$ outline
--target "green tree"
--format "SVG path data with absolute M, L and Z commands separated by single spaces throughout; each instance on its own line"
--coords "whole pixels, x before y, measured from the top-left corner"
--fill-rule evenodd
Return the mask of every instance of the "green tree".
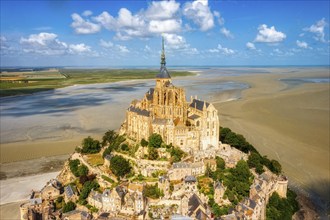
M 113 142 L 117 139 L 118 135 L 114 130 L 108 130 L 104 135 L 102 138 L 102 146 L 104 146 Z
M 128 145 L 124 143 L 124 144 L 121 145 L 121 150 L 126 151 L 130 150 L 129 149 L 129 146 Z
M 117 156 L 113 156 L 110 160 L 110 170 L 118 177 L 122 177 L 129 173 L 130 172 L 132 168 L 128 160 L 127 160 L 123 157 L 119 155 L 115 155 Z
M 231 129 L 224 127 L 226 128 L 220 127 L 220 138 L 219 138 L 221 142 L 224 142 L 225 138 L 227 135 L 227 134 L 232 132 Z
M 274 160 L 271 160 L 271 165 L 270 169 L 273 173 L 277 174 L 277 175 L 281 173 L 282 169 L 281 165 L 278 161 Z
M 76 177 L 80 177 L 79 176 L 78 166 L 80 165 L 80 161 L 77 159 L 73 160 L 70 160 L 69 163 L 70 170 Z
M 152 147 L 148 147 L 148 159 L 151 160 L 156 160 L 160 157 L 159 156 L 157 149 L 156 149 Z
M 152 133 L 154 134 L 150 135 L 149 140 L 149 147 L 158 148 L 160 148 L 163 141 L 161 135 L 156 133 Z
M 99 188 L 99 184 L 95 181 L 97 180 L 92 180 L 94 181 L 86 181 L 84 184 L 82 189 L 80 193 L 79 199 L 81 200 L 85 200 L 88 196 L 91 190 L 94 189 L 94 190 Z
M 140 143 L 142 147 L 144 147 L 148 146 L 148 141 L 147 141 L 143 138 Z
M 225 169 L 225 163 L 224 159 L 218 156 L 215 157 L 216 160 L 217 168 L 223 170 Z
M 83 140 L 82 144 L 82 148 L 81 153 L 85 153 L 92 154 L 97 153 L 101 150 L 101 146 L 99 141 L 97 140 L 95 140 L 89 136 Z
M 62 211 L 64 213 L 69 212 L 75 210 L 76 206 L 76 204 L 74 202 L 70 201 L 64 205 Z
M 147 185 L 144 187 L 143 194 L 146 198 L 147 197 L 154 199 L 157 199 L 164 196 L 164 194 L 162 190 L 158 188 L 158 183 L 154 184 L 156 185 Z
M 266 219 L 277 220 L 291 220 L 294 213 L 299 210 L 299 206 L 297 201 L 294 199 L 296 199 L 296 195 L 293 191 L 289 190 L 288 189 L 287 198 L 281 198 L 278 194 L 277 192 L 274 192 L 269 199 L 268 203 L 266 207 Z
M 89 171 L 88 167 L 83 164 L 79 166 L 77 171 L 78 171 L 79 176 L 86 176 L 87 175 Z
M 177 162 L 181 161 L 182 157 L 184 157 L 186 155 L 185 152 L 178 147 L 176 147 L 172 146 L 170 149 L 171 161 L 173 162 Z

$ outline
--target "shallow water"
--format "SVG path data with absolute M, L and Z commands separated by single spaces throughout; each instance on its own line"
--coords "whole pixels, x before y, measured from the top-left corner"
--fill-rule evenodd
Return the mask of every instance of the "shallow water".
M 63 138 L 69 138 L 77 134 L 99 134 L 108 129 L 115 129 L 119 128 L 120 124 L 111 124 L 111 121 L 116 121 L 117 117 L 113 114 L 109 114 L 109 110 L 123 111 L 120 117 L 124 119 L 125 115 L 124 111 L 133 99 L 141 99 L 145 93 L 149 88 L 154 87 L 156 81 L 152 80 L 141 81 L 137 80 L 123 82 L 98 84 L 78 85 L 27 95 L 1 98 L 0 102 L 1 114 L 0 122 L 1 126 L 0 143 L 8 143 L 20 141 L 48 139 L 53 140 L 59 140 Z M 221 101 L 225 100 L 214 100 L 213 93 L 226 92 L 227 96 L 224 98 L 230 100 L 239 98 L 240 92 L 236 92 L 250 87 L 243 83 L 223 81 L 219 80 L 220 70 L 204 70 L 204 72 L 195 77 L 172 79 L 174 85 L 185 88 L 187 97 L 198 95 L 198 98 L 212 102 Z

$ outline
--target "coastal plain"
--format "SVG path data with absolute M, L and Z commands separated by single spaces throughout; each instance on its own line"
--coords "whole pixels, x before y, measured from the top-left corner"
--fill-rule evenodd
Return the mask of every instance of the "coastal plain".
M 196 77 L 189 76 L 182 79 L 193 81 L 197 79 L 200 84 L 219 83 L 226 81 L 243 83 L 249 85 L 247 89 L 227 91 L 212 91 L 206 94 L 202 98 L 214 103 L 219 112 L 221 126 L 231 128 L 234 132 L 243 134 L 250 143 L 254 145 L 261 154 L 266 155 L 271 159 L 277 159 L 282 165 L 284 174 L 288 176 L 291 186 L 309 196 L 325 212 L 329 207 L 329 185 L 330 181 L 329 170 L 330 157 L 329 159 L 329 104 L 330 94 L 329 83 L 302 83 L 290 84 L 281 79 L 324 78 L 329 79 L 329 68 L 291 68 L 248 68 L 248 74 L 235 74 L 228 68 L 219 68 L 210 70 L 216 73 L 212 78 L 205 77 L 202 69 Z M 53 136 L 40 139 L 25 139 L 20 141 L 1 143 L 1 175 L 5 180 L 1 180 L 2 189 L 6 189 L 6 184 L 13 184 L 20 174 L 10 175 L 11 171 L 7 171 L 11 164 L 20 167 L 25 160 L 32 159 L 36 162 L 33 169 L 44 164 L 35 158 L 61 157 L 72 153 L 75 147 L 80 144 L 83 138 L 89 135 L 99 139 L 107 129 L 118 129 L 125 116 L 125 110 L 133 98 L 141 98 L 146 89 L 145 88 L 121 97 L 120 101 L 116 100 L 112 103 L 98 106 L 90 106 L 75 110 L 72 118 L 66 118 L 69 125 L 67 129 L 59 129 L 51 132 Z M 1 219 L 8 219 L 9 208 L 15 205 L 10 205 L 1 205 Z M 16 191 L 24 195 L 31 190 L 23 187 Z M 187 86 L 188 92 L 192 94 L 200 94 Z M 236 73 L 247 69 L 243 68 L 235 68 Z M 18 215 L 18 209 L 10 214 Z M 52 172 L 57 170 L 50 169 L 43 172 Z M 84 128 L 85 133 L 78 129 L 76 127 Z M 146 81 L 142 80 L 134 83 L 142 83 Z M 173 84 L 180 80 L 175 78 Z M 92 119 L 90 112 L 94 112 Z M 26 124 L 30 121 L 21 121 Z

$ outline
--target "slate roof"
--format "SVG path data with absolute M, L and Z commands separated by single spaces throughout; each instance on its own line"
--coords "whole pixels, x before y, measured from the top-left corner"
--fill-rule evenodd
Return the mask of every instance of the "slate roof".
M 195 114 L 192 115 L 188 117 L 188 118 L 192 120 L 194 120 L 199 118 L 201 117 Z
M 189 175 L 185 177 L 184 181 L 187 182 L 197 182 L 197 180 L 195 176 Z
M 170 79 L 171 77 L 166 67 L 165 66 L 161 66 L 159 74 L 155 77 L 158 78 L 159 78 L 168 79 L 166 78 Z
M 148 117 L 150 116 L 150 111 L 144 110 L 142 110 L 133 106 L 130 106 L 128 109 L 128 111 L 134 112 L 138 114 L 139 115 L 145 116 Z
M 198 207 L 200 206 L 204 207 L 204 204 L 203 203 L 198 196 L 194 193 L 189 199 L 188 204 L 189 209 L 188 216 L 191 216 Z
M 208 102 L 200 101 L 202 100 L 193 99 L 192 103 L 189 105 L 190 107 L 195 108 L 201 111 L 203 110 L 204 102 L 207 108 L 210 104 Z
M 74 192 L 71 186 L 72 185 L 67 185 L 69 186 L 66 186 L 64 190 L 67 197 L 70 198 L 74 195 Z

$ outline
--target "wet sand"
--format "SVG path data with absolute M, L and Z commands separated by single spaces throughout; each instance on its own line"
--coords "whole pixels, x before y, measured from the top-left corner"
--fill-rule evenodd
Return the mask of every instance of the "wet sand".
M 294 86 L 288 85 L 278 80 L 285 77 L 281 74 L 276 75 L 252 75 L 241 77 L 235 79 L 251 84 L 251 88 L 242 92 L 242 99 L 239 100 L 215 104 L 220 112 L 220 122 L 221 126 L 230 128 L 235 132 L 243 134 L 249 142 L 255 146 L 261 154 L 267 155 L 269 158 L 278 160 L 282 165 L 284 173 L 288 176 L 291 185 L 309 196 L 324 210 L 329 209 L 330 178 L 329 173 L 330 168 L 329 141 L 329 104 L 330 96 L 329 83 L 320 84 L 308 83 Z M 325 71 L 314 72 L 307 69 L 303 72 L 286 74 L 285 78 L 296 77 L 329 77 L 329 72 Z
M 226 81 L 240 82 L 249 84 L 250 88 L 242 91 L 236 90 L 221 92 L 213 91 L 202 98 L 214 102 L 220 113 L 220 124 L 225 127 L 229 127 L 234 131 L 242 134 L 262 153 L 281 162 L 285 174 L 289 177 L 290 183 L 298 188 L 316 196 L 314 201 L 324 200 L 323 204 L 329 203 L 329 185 L 330 181 L 329 172 L 329 101 L 330 97 L 329 83 L 321 84 L 313 84 L 289 85 L 278 80 L 283 78 L 318 77 L 329 77 L 329 72 L 326 68 L 316 69 L 274 69 L 268 70 L 271 74 L 257 72 L 253 75 L 248 74 L 237 76 L 233 74 L 222 74 L 225 70 L 213 70 L 220 72 L 216 77 L 204 79 L 202 72 L 200 76 L 204 83 L 211 81 L 215 83 Z M 122 96 L 120 102 L 116 101 L 115 108 L 109 108 L 109 105 L 96 106 L 89 106 L 76 110 L 74 116 L 68 116 L 66 122 L 72 126 L 57 138 L 34 139 L 1 144 L 1 176 L 6 175 L 11 178 L 22 174 L 12 174 L 8 167 L 17 163 L 3 163 L 59 155 L 62 159 L 73 151 L 75 147 L 80 144 L 82 139 L 89 135 L 99 139 L 107 129 L 118 129 L 125 116 L 124 111 L 132 99 L 141 98 L 145 90 L 137 92 L 132 91 L 133 96 Z M 38 160 L 32 160 L 31 163 L 35 163 L 28 173 L 40 168 L 45 163 Z M 6 212 L 8 207 L 15 206 L 13 205 L 1 205 L 1 213 Z M 76 125 L 83 127 L 85 132 L 78 132 L 74 129 Z M 44 172 L 51 172 L 54 170 L 45 168 Z M 242 97 L 236 101 L 235 97 Z M 11 199 L 6 202 L 15 202 Z

